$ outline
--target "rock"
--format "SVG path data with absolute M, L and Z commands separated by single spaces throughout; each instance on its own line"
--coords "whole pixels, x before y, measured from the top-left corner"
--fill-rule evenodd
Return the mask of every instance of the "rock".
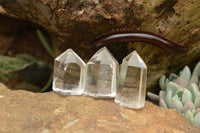
M 78 132 L 96 133 L 109 132 L 160 132 L 170 133 L 173 132 L 179 133 L 188 132 L 195 133 L 200 132 L 200 128 L 195 127 L 190 124 L 183 116 L 176 111 L 159 107 L 147 101 L 144 108 L 139 110 L 130 109 L 118 106 L 119 105 L 115 104 L 113 99 L 95 99 L 87 97 L 81 96 L 66 96 L 66 97 L 59 95 L 54 92 L 40 93 L 34 93 L 26 91 L 20 90 L 13 91 L 8 89 L 2 84 L 0 84 L 0 96 L 1 94 L 0 103 L 0 132 L 2 133 L 6 132 L 13 133 L 28 133 L 32 132 L 37 133 L 43 133 Z

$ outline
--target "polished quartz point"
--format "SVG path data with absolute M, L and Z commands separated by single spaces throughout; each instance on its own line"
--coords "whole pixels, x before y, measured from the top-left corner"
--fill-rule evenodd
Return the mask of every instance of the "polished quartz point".
M 85 68 L 86 66 L 83 60 L 71 49 L 68 49 L 55 59 L 54 64 L 53 84 L 53 90 L 63 95 L 81 95 L 83 92 L 83 79 L 85 71 Z
M 116 94 L 116 90 L 118 83 L 119 68 L 119 64 L 118 63 L 111 53 L 110 53 L 106 47 L 103 47 L 94 54 L 87 64 L 86 76 L 85 83 L 84 91 L 84 95 L 93 97 L 98 98 L 105 98 L 114 97 Z
M 146 90 L 147 76 L 147 67 L 146 65 L 136 51 L 133 51 L 133 52 L 124 58 L 122 64 L 121 70 L 119 78 L 119 85 L 117 91 L 116 97 L 115 98 L 115 102 L 119 104 L 121 106 L 138 109 L 144 107 L 145 103 Z

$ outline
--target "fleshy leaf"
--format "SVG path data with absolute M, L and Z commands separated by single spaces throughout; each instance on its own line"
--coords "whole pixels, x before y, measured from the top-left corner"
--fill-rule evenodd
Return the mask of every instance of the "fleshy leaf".
M 193 114 L 190 110 L 186 112 L 188 113 L 185 114 L 186 119 L 190 121 L 190 122 L 194 122 L 194 118 Z
M 169 76 L 169 81 L 173 81 L 173 80 L 178 78 L 178 75 L 177 75 L 173 73 L 172 72 Z
M 188 111 L 190 110 L 191 111 L 195 109 L 195 108 L 194 104 L 190 101 L 186 102 L 186 103 L 183 108 L 183 112 L 184 114 Z
M 184 78 L 180 76 L 181 77 L 179 77 L 174 81 L 175 83 L 184 87 L 187 87 L 188 83 L 188 81 L 184 79 Z
M 198 77 L 200 65 L 200 60 L 196 65 L 193 71 L 193 75 L 197 75 Z
M 186 89 L 185 89 L 182 96 L 182 102 L 184 106 L 187 101 L 191 101 L 192 103 L 192 95 L 190 91 Z
M 181 73 L 180 71 L 180 77 L 182 77 L 187 81 L 189 81 L 191 77 L 191 72 L 188 66 L 185 66 L 185 67 Z
M 190 82 L 191 83 L 189 84 L 194 83 L 198 84 L 198 76 L 196 75 L 192 75 Z
M 161 90 L 159 93 L 159 98 L 165 101 L 166 103 L 166 92 Z
M 161 76 L 161 78 L 159 79 L 159 83 L 160 87 L 162 90 L 166 90 L 166 76 L 165 75 Z
M 182 102 L 182 96 L 184 92 L 184 89 L 178 89 L 176 92 L 176 94 L 180 99 Z
M 194 118 L 194 122 L 199 128 L 200 126 L 200 113 L 198 113 Z
M 197 83 L 193 83 L 191 84 L 190 84 L 189 88 L 188 88 L 192 94 L 193 100 L 194 101 L 198 92 L 199 92 L 199 89 L 197 85 L 195 84 Z
M 159 106 L 165 108 L 167 108 L 167 106 L 164 100 L 162 99 L 160 99 Z
M 176 93 L 176 92 L 179 88 L 179 87 L 176 83 L 172 82 L 169 82 L 166 89 L 167 93 L 169 90 L 172 92 L 172 98 Z
M 172 93 L 170 89 L 167 93 L 166 98 L 166 103 L 169 108 L 171 107 L 171 103 Z
M 181 102 L 182 101 L 180 101 L 177 99 L 173 97 L 171 103 L 171 108 L 174 109 L 175 109 L 181 113 L 182 113 L 183 106 Z
M 191 78 L 190 83 L 194 83 L 198 84 L 199 70 L 200 66 L 200 62 L 198 62 L 193 71 Z
M 195 99 L 194 104 L 196 108 L 200 108 L 200 93 L 198 93 Z
M 198 114 L 200 112 L 200 108 L 197 108 L 196 114 Z
M 172 97 L 180 101 L 181 99 L 177 96 L 179 95 L 174 95 L 176 96 Z
M 149 92 L 147 92 L 147 96 L 150 97 L 148 98 L 154 102 L 157 102 L 158 104 L 159 100 L 159 96 L 153 93 Z

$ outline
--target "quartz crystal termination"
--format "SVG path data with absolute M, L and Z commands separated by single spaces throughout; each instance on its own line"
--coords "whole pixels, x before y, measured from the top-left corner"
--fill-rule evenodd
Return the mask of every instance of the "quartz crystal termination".
M 145 103 L 146 90 L 147 74 L 147 67 L 143 60 L 141 58 L 136 51 L 134 51 L 131 53 L 123 59 L 121 70 L 119 78 L 119 85 L 117 91 L 116 97 L 115 98 L 115 102 L 121 106 L 138 109 L 144 107 Z
M 103 47 L 94 54 L 87 64 L 86 76 L 85 83 L 84 91 L 84 95 L 93 97 L 98 98 L 106 98 L 115 97 L 116 93 L 116 89 L 118 85 L 119 66 L 118 62 L 116 60 L 106 47 Z
M 81 95 L 83 92 L 83 79 L 85 71 L 86 65 L 82 59 L 71 49 L 68 49 L 55 59 L 54 64 L 53 83 L 53 90 L 58 93 L 62 95 Z

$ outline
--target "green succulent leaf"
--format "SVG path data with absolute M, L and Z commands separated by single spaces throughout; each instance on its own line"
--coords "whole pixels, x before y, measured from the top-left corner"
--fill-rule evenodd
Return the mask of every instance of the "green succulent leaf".
M 172 92 L 172 98 L 176 93 L 176 92 L 179 88 L 179 87 L 176 83 L 172 82 L 169 82 L 166 89 L 167 92 L 170 91 Z
M 196 114 L 196 110 L 195 109 L 191 111 L 194 117 Z
M 200 73 L 199 69 L 200 67 L 200 60 L 195 67 L 192 74 L 191 78 L 190 83 L 194 83 L 198 84 L 199 79 L 197 78 L 200 77 L 199 73 Z
M 166 90 L 166 76 L 165 75 L 161 76 L 161 78 L 159 79 L 159 83 L 160 87 L 162 90 Z
M 172 72 L 169 76 L 169 81 L 172 81 L 178 78 L 178 75 L 177 75 L 173 73 Z
M 194 75 L 191 77 L 190 84 L 194 83 L 197 84 L 198 84 L 199 79 L 198 78 L 196 75 Z
M 194 118 L 194 122 L 199 128 L 200 126 L 200 113 L 198 113 Z
M 180 101 L 182 101 L 182 96 L 184 92 L 184 89 L 179 89 L 176 91 L 176 95 L 180 98 Z
M 194 118 L 193 114 L 190 110 L 186 112 L 188 113 L 185 114 L 186 119 L 193 123 L 194 122 Z
M 183 69 L 184 70 L 180 72 L 180 77 L 183 77 L 186 81 L 190 82 L 189 81 L 191 77 L 191 72 L 188 66 L 184 66 L 186 67 Z
M 160 101 L 161 99 L 165 101 L 166 103 L 166 92 L 161 90 L 159 93 L 159 97 Z
M 198 93 L 195 99 L 194 104 L 196 108 L 200 108 L 200 93 Z
M 184 106 L 186 102 L 191 101 L 192 103 L 192 95 L 190 91 L 186 89 L 185 89 L 182 96 L 182 102 Z
M 168 108 L 164 100 L 162 98 L 159 103 L 159 106 L 164 108 Z
M 183 108 L 183 112 L 184 114 L 188 112 L 187 111 L 191 110 L 189 111 L 195 110 L 195 105 L 190 101 L 186 102 L 186 103 Z
M 200 108 L 197 108 L 196 113 L 200 113 Z
M 194 102 L 198 92 L 199 92 L 199 89 L 197 85 L 195 84 L 197 83 L 194 83 L 190 84 L 189 88 L 188 88 L 192 94 L 193 99 L 193 103 Z
M 175 109 L 181 113 L 182 113 L 183 105 L 181 102 L 181 100 L 180 102 L 177 98 L 173 97 L 171 101 L 171 108 L 174 109 Z
M 199 72 L 200 64 L 200 60 L 196 65 L 193 71 L 193 75 L 199 76 L 200 78 Z
M 147 95 L 150 99 L 151 100 L 155 102 L 159 102 L 159 96 L 153 93 L 149 92 L 147 92 Z
M 181 86 L 186 88 L 187 87 L 189 82 L 182 77 L 181 76 L 179 77 L 175 80 L 174 81 L 175 83 Z
M 177 96 L 179 95 L 174 95 L 176 96 L 172 97 L 180 101 L 182 100 Z
M 167 93 L 166 98 L 166 103 L 169 108 L 171 107 L 171 105 L 172 93 L 170 89 Z
M 198 126 L 200 127 L 200 79 L 199 81 L 200 75 L 200 60 L 197 65 L 196 65 L 192 74 L 188 66 L 184 66 L 186 67 L 181 71 L 180 71 L 179 75 L 172 73 L 169 75 L 169 79 L 164 75 L 160 78 L 159 83 L 161 90 L 159 94 L 159 106 L 166 108 L 170 108 L 178 110 L 179 112 L 184 114 L 184 115 L 189 121 L 194 123 Z

